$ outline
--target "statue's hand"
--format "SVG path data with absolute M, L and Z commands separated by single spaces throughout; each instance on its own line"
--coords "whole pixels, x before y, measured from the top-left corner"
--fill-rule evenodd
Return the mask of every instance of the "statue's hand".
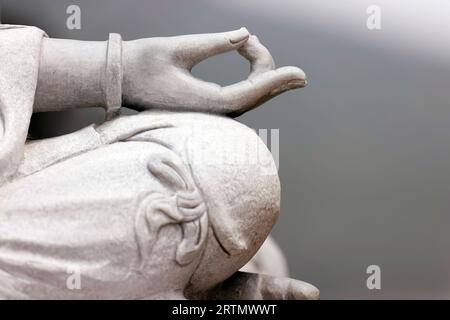
M 243 28 L 238 30 L 224 33 L 191 35 L 165 38 L 151 38 L 125 42 L 123 47 L 124 71 L 123 93 L 125 106 L 138 110 L 157 108 L 169 110 L 199 111 L 237 116 L 261 104 L 275 96 L 288 90 L 302 87 L 306 85 L 305 73 L 297 67 L 285 67 L 276 69 L 271 55 L 255 36 L 250 36 L 247 29 Z M 251 62 L 251 71 L 248 79 L 235 84 L 224 87 L 195 78 L 189 71 L 198 63 L 212 56 L 232 50 L 236 50 Z

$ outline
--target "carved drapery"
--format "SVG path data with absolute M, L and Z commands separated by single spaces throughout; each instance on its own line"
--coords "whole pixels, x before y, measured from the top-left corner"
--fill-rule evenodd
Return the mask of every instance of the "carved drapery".
M 170 224 L 178 224 L 182 230 L 182 239 L 178 246 L 175 259 L 182 266 L 190 263 L 201 254 L 201 250 L 206 238 L 208 227 L 207 209 L 200 191 L 197 187 L 191 173 L 190 167 L 174 155 L 160 154 L 152 157 L 148 160 L 148 168 L 151 174 L 157 177 L 167 188 L 167 194 L 156 192 L 146 193 L 137 198 L 138 206 L 135 223 L 135 230 L 139 253 L 139 268 L 143 268 L 151 253 L 154 245 L 158 238 L 159 230 L 163 227 Z

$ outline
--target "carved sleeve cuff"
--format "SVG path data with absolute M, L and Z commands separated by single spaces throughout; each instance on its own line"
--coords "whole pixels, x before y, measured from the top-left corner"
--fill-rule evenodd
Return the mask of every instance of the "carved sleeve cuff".
M 122 39 L 120 35 L 115 33 L 111 33 L 108 40 L 105 74 L 104 86 L 105 98 L 106 120 L 110 120 L 120 115 L 122 100 L 122 82 L 123 78 L 122 59 Z

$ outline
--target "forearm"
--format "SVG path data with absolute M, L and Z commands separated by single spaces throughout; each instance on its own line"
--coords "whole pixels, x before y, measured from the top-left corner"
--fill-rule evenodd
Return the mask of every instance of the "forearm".
M 121 100 L 121 86 L 122 78 L 120 37 L 110 41 L 91 41 L 82 41 L 44 38 L 42 45 L 38 80 L 33 111 L 37 112 L 56 111 L 77 108 L 102 107 L 108 110 L 120 108 Z
M 57 111 L 71 108 L 94 107 L 101 107 L 104 102 L 102 86 L 102 75 L 105 68 L 107 44 L 106 42 L 96 42 L 55 39 L 45 38 L 42 44 L 39 74 L 35 99 L 34 108 L 34 112 Z

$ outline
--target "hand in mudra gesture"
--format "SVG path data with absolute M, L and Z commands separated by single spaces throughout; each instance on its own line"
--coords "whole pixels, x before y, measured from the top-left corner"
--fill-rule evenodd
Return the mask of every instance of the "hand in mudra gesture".
M 304 72 L 296 67 L 284 67 L 277 69 L 269 52 L 259 41 L 255 36 L 250 35 L 245 28 L 234 31 L 221 33 L 188 35 L 172 37 L 150 38 L 124 42 L 123 47 L 123 90 L 124 106 L 139 110 L 151 109 L 155 108 L 178 111 L 198 111 L 236 116 L 254 108 L 277 95 L 288 90 L 303 87 L 307 84 Z M 251 63 L 251 70 L 248 79 L 228 86 L 222 87 L 214 83 L 201 80 L 193 76 L 190 71 L 198 63 L 210 57 L 234 50 L 236 50 Z

